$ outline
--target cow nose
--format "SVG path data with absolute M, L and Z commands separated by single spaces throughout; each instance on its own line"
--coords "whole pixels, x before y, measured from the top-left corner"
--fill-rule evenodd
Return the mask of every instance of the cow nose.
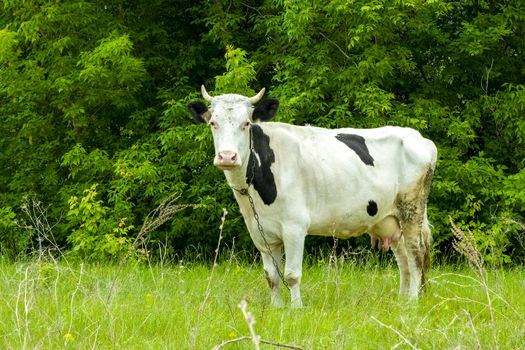
M 215 165 L 219 166 L 223 166 L 227 167 L 232 166 L 236 166 L 238 157 L 237 153 L 232 151 L 219 151 L 217 155 Z

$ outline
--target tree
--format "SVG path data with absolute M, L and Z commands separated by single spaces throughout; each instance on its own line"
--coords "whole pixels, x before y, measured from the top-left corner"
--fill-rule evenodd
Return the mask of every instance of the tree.
M 81 198 L 96 185 L 98 211 L 109 231 L 125 221 L 128 235 L 136 234 L 145 216 L 168 194 L 180 191 L 185 202 L 197 205 L 158 229 L 151 239 L 169 243 L 175 253 L 194 246 L 206 253 L 213 251 L 214 234 L 224 206 L 236 214 L 234 199 L 220 172 L 211 165 L 212 145 L 209 130 L 193 124 L 184 106 L 199 96 L 199 87 L 203 82 L 214 93 L 234 91 L 249 94 L 263 87 L 282 102 L 276 119 L 287 122 L 331 127 L 374 127 L 393 124 L 415 128 L 438 144 L 440 156 L 430 198 L 429 210 L 437 250 L 447 253 L 452 237 L 448 217 L 452 217 L 461 229 L 472 229 L 481 245 L 493 253 L 494 261 L 517 259 L 525 254 L 519 234 L 525 216 L 524 123 L 522 117 L 525 105 L 525 73 L 522 62 L 525 45 L 525 7 L 520 0 L 491 1 L 431 1 L 344 0 L 303 2 L 283 0 L 214 2 L 181 0 L 127 1 L 92 1 L 3 0 L 0 18 L 0 237 L 4 250 L 13 229 L 26 238 L 16 222 L 24 196 L 35 196 L 49 205 L 59 243 L 69 248 L 71 236 L 83 223 L 63 218 L 70 209 L 71 198 Z M 239 215 L 232 214 L 224 234 L 243 248 L 252 249 Z

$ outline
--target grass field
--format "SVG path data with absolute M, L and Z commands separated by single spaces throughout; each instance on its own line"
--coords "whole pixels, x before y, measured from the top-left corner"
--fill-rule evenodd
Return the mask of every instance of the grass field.
M 264 340 L 293 345 L 306 349 L 476 349 L 525 349 L 525 273 L 522 269 L 489 271 L 484 279 L 466 267 L 458 271 L 451 267 L 433 267 L 428 292 L 416 303 L 397 297 L 398 273 L 396 267 L 371 264 L 360 266 L 353 261 L 340 259 L 337 263 L 308 264 L 305 268 L 302 287 L 305 309 L 275 309 L 269 306 L 269 295 L 260 264 L 242 264 L 233 260 L 221 262 L 213 271 L 209 266 L 197 263 L 162 265 L 130 264 L 120 269 L 115 265 L 72 265 L 50 262 L 0 263 L 0 282 L 2 289 L 0 308 L 0 349 L 112 348 L 132 349 L 210 349 L 224 341 L 250 335 L 248 324 L 237 306 L 241 300 L 246 300 L 248 310 L 255 319 L 254 331 Z M 254 349 L 252 341 L 246 340 L 224 346 L 225 349 Z M 277 347 L 269 345 L 261 345 L 261 349 Z

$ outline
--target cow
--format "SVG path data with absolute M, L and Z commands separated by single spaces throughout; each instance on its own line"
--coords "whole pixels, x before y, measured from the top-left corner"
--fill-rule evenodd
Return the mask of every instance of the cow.
M 431 231 L 427 217 L 427 200 L 438 153 L 433 142 L 423 137 L 414 129 L 390 126 L 372 129 L 356 129 L 352 128 L 328 129 L 311 126 L 300 126 L 270 121 L 278 109 L 279 101 L 275 99 L 262 99 L 265 89 L 252 97 L 235 94 L 225 94 L 211 97 L 202 84 L 200 93 L 210 106 L 198 101 L 189 103 L 187 108 L 197 122 L 210 125 L 215 148 L 214 165 L 223 171 L 236 199 L 252 240 L 261 254 L 265 275 L 271 290 L 271 303 L 278 308 L 284 305 L 280 292 L 281 279 L 289 287 L 292 307 L 302 307 L 300 287 L 305 236 L 310 235 L 322 235 L 345 239 L 369 233 L 373 247 L 377 242 L 380 248 L 393 251 L 400 271 L 400 294 L 416 298 L 424 287 L 430 264 Z M 284 273 L 280 272 L 284 247 Z

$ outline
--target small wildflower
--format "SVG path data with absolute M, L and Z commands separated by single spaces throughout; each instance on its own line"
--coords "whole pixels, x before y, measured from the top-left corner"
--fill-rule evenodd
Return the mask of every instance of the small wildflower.
M 63 337 L 66 342 L 73 342 L 74 340 L 74 338 L 73 334 L 69 333 L 65 333 Z

